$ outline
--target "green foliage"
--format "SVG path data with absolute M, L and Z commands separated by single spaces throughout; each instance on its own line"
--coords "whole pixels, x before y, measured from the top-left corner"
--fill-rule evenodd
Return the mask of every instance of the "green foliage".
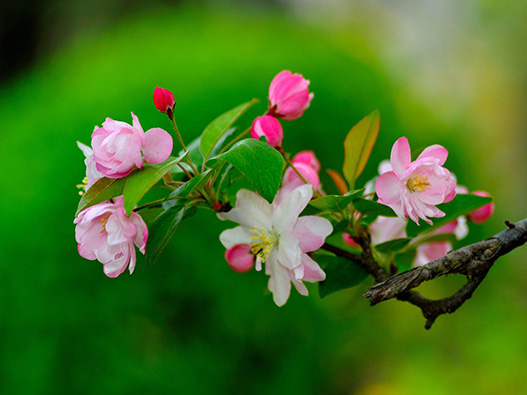
M 376 216 L 397 217 L 396 213 L 389 207 L 378 202 L 371 200 L 362 198 L 358 198 L 353 200 L 353 204 L 356 210 L 365 216 Z
M 231 164 L 243 174 L 251 183 L 259 194 L 271 203 L 279 188 L 281 183 L 284 160 L 280 153 L 275 149 L 264 142 L 253 139 L 245 139 L 237 143 L 228 151 L 213 158 L 223 160 Z
M 376 110 L 365 117 L 356 125 L 349 132 L 344 141 L 344 150 L 345 154 L 343 168 L 343 174 L 352 190 L 356 180 L 363 171 L 367 163 L 379 132 L 380 122 L 380 115 L 379 110 Z
M 118 196 L 122 195 L 125 186 L 126 180 L 125 178 L 116 179 L 108 178 L 101 178 L 90 187 L 87 192 L 83 194 L 79 202 L 75 215 L 76 216 L 82 211 L 87 208 L 94 205 L 112 198 Z
M 412 239 L 410 238 L 399 238 L 401 239 L 396 239 L 381 243 L 375 246 L 376 250 L 382 253 L 395 253 L 401 250 L 409 244 Z
M 133 172 L 133 173 L 126 177 L 126 183 L 124 189 L 124 207 L 128 215 L 129 215 L 136 206 L 142 197 L 173 167 L 182 160 L 185 155 L 177 158 L 171 157 L 162 163 L 154 165 L 145 165 L 141 170 Z
M 318 283 L 319 287 L 319 294 L 321 298 L 323 298 L 331 294 L 357 285 L 364 281 L 368 277 L 368 273 L 358 265 L 344 258 L 328 255 L 317 255 L 316 260 L 323 268 L 327 278 L 323 281 Z
M 200 151 L 204 159 L 203 161 L 207 162 L 213 150 L 217 145 L 225 134 L 244 112 L 259 101 L 258 99 L 253 99 L 250 101 L 242 104 L 221 115 L 208 125 L 201 136 L 200 143 L 199 142 Z
M 450 202 L 436 206 L 445 213 L 445 216 L 440 218 L 432 218 L 433 225 L 430 225 L 420 220 L 420 227 L 411 220 L 408 223 L 406 230 L 409 237 L 414 237 L 419 235 L 426 234 L 447 224 L 455 220 L 460 216 L 465 215 L 493 201 L 488 197 L 484 197 L 468 194 L 459 194 Z
M 337 211 L 344 210 L 353 200 L 359 196 L 361 196 L 364 191 L 364 187 L 362 189 L 350 191 L 344 195 L 331 195 L 311 200 L 310 205 L 323 211 Z

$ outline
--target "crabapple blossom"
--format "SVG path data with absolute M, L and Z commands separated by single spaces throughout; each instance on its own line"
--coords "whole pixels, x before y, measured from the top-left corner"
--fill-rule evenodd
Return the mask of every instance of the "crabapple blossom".
M 319 162 L 312 151 L 303 151 L 295 155 L 291 161 L 297 170 L 304 178 L 307 182 L 313 186 L 315 190 L 320 190 L 320 181 L 318 173 L 320 166 Z M 291 166 L 284 172 L 283 185 L 286 185 L 294 181 L 300 181 L 299 185 L 304 182 Z
M 122 196 L 97 204 L 81 211 L 74 221 L 76 225 L 75 233 L 79 254 L 83 257 L 90 260 L 99 260 L 103 265 L 104 273 L 109 277 L 113 278 L 118 276 L 128 267 L 131 275 L 134 270 L 136 262 L 136 255 L 134 243 L 144 255 L 148 236 L 148 230 L 144 221 L 137 213 L 133 212 L 128 217 L 124 208 L 124 198 Z
M 493 214 L 495 208 L 495 204 L 491 202 L 491 203 L 483 206 L 468 214 L 467 217 L 472 223 L 480 224 L 488 220 Z M 483 197 L 489 197 L 491 196 L 488 192 L 484 191 L 473 191 L 472 194 Z
M 306 164 L 310 166 L 317 172 L 319 172 L 321 167 L 320 164 L 313 151 L 305 150 L 306 151 L 301 151 L 296 154 L 291 160 L 293 164 L 297 164 L 302 163 Z
M 152 164 L 163 162 L 170 156 L 173 144 L 172 138 L 165 130 L 158 128 L 152 128 L 145 133 L 142 128 L 137 117 L 132 112 L 133 125 L 107 118 L 101 127 L 96 127 L 92 135 L 93 159 L 96 164 L 96 169 L 107 177 L 112 178 L 121 178 L 131 173 L 133 168 L 143 168 L 143 155 L 145 161 Z
M 156 87 L 153 94 L 153 99 L 155 107 L 161 112 L 169 114 L 173 113 L 175 104 L 176 103 L 173 95 L 171 91 L 158 87 Z
M 299 118 L 309 106 L 315 94 L 309 93 L 308 86 L 310 81 L 305 79 L 301 74 L 292 74 L 289 70 L 284 70 L 274 77 L 270 85 L 269 92 L 269 109 L 268 114 L 285 120 L 293 120 Z
M 274 302 L 279 306 L 284 305 L 289 297 L 292 283 L 300 294 L 307 296 L 309 292 L 302 281 L 317 282 L 325 279 L 325 273 L 313 259 L 305 253 L 320 249 L 325 239 L 332 231 L 331 223 L 327 219 L 314 216 L 298 217 L 309 202 L 314 191 L 310 185 L 302 184 L 290 192 L 286 187 L 280 190 L 271 204 L 254 192 L 242 189 L 237 194 L 236 206 L 228 212 L 219 213 L 218 217 L 223 220 L 228 220 L 241 224 L 238 227 L 226 230 L 220 234 L 220 241 L 228 250 L 240 244 L 250 245 L 250 253 L 256 257 L 256 269 L 260 270 L 265 263 L 265 271 L 269 276 L 268 288 L 273 294 Z
M 400 217 L 390 217 L 380 216 L 370 225 L 371 241 L 373 245 L 380 244 L 394 239 L 407 238 L 406 230 L 407 220 Z
M 257 117 L 253 122 L 251 129 L 251 137 L 254 139 L 258 139 L 263 136 L 264 136 L 268 144 L 273 147 L 277 147 L 281 146 L 283 138 L 283 130 L 281 125 L 279 121 L 275 118 L 271 116 L 266 115 Z
M 236 272 L 243 273 L 251 270 L 254 265 L 255 261 L 255 256 L 251 252 L 251 245 L 247 244 L 238 244 L 231 248 L 226 250 L 225 254 L 225 258 L 230 267 Z
M 442 166 L 447 159 L 448 151 L 440 145 L 433 145 L 426 148 L 415 161 L 411 162 L 411 152 L 407 137 L 401 137 L 395 143 L 391 152 L 391 165 L 393 170 L 381 174 L 376 181 L 375 189 L 379 198 L 379 202 L 389 206 L 401 217 L 409 217 L 419 225 L 419 217 L 429 224 L 433 222 L 427 217 L 441 217 L 445 215 L 436 205 L 451 201 L 456 195 L 455 189 L 456 183 L 450 172 Z

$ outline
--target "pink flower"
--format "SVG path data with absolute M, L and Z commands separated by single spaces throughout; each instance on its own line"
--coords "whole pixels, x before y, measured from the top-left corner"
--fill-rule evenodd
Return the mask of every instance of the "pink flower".
M 256 118 L 253 123 L 251 129 L 251 137 L 254 139 L 258 139 L 263 136 L 264 136 L 267 141 L 267 143 L 273 147 L 277 147 L 281 146 L 283 138 L 283 131 L 280 122 L 272 116 L 265 115 Z
M 433 222 L 426 217 L 443 217 L 445 214 L 435 206 L 450 201 L 455 197 L 455 189 L 456 183 L 450 172 L 442 166 L 445 162 L 449 152 L 441 145 L 434 145 L 426 148 L 416 160 L 412 163 L 410 147 L 406 137 L 401 137 L 394 144 L 391 154 L 391 161 L 392 171 L 388 171 L 379 176 L 376 182 L 375 187 L 380 203 L 390 206 L 398 215 L 405 218 L 409 217 L 419 225 L 419 217 L 429 224 Z
M 310 166 L 317 172 L 319 172 L 321 167 L 320 164 L 313 151 L 306 150 L 304 151 L 299 152 L 293 157 L 292 162 L 294 164 L 303 163 Z
M 309 81 L 299 74 L 293 74 L 289 71 L 285 70 L 276 75 L 270 84 L 269 93 L 269 109 L 268 114 L 286 120 L 293 120 L 299 118 L 309 106 L 314 94 L 308 92 Z
M 256 257 L 256 270 L 260 270 L 265 263 L 265 271 L 269 276 L 268 288 L 273 294 L 273 299 L 278 306 L 285 304 L 289 297 L 292 283 L 300 294 L 307 296 L 309 292 L 302 281 L 315 282 L 325 280 L 325 274 L 319 266 L 307 253 L 319 249 L 324 243 L 325 238 L 332 232 L 332 225 L 327 219 L 314 216 L 298 217 L 310 201 L 313 193 L 312 187 L 304 184 L 291 191 L 283 188 L 279 191 L 271 204 L 254 192 L 242 189 L 237 192 L 236 207 L 227 212 L 218 213 L 218 218 L 237 222 L 241 226 L 223 231 L 220 236 L 221 243 L 229 250 L 237 245 L 244 244 L 250 246 L 250 253 Z
M 486 221 L 494 214 L 495 204 L 491 202 L 491 203 L 479 208 L 467 215 L 467 218 L 471 221 L 477 224 L 480 224 Z M 473 194 L 478 196 L 487 197 L 492 196 L 488 192 L 482 191 L 474 191 Z
M 246 272 L 252 269 L 254 265 L 255 261 L 255 256 L 251 252 L 251 244 L 238 244 L 229 249 L 225 253 L 225 258 L 232 269 L 237 272 L 242 273 Z
M 379 216 L 370 226 L 371 237 L 371 241 L 373 245 L 377 245 L 391 240 L 403 238 L 407 238 L 406 230 L 407 220 L 403 219 L 400 217 L 389 217 Z
M 171 91 L 158 87 L 156 87 L 153 94 L 153 99 L 155 107 L 162 113 L 173 114 L 175 103 L 176 103 L 173 95 Z
M 135 167 L 141 169 L 143 165 L 143 157 L 149 163 L 155 164 L 162 162 L 168 158 L 172 150 L 173 142 L 171 136 L 161 128 L 151 128 L 145 134 L 137 118 L 132 112 L 133 125 L 107 118 L 101 127 L 96 127 L 92 135 L 93 159 L 96 164 L 96 169 L 107 177 L 112 178 L 120 178 L 130 174 Z
M 74 222 L 77 226 L 75 231 L 79 254 L 83 257 L 90 260 L 99 260 L 103 265 L 104 274 L 112 278 L 119 276 L 129 264 L 130 275 L 134 271 L 136 260 L 136 255 L 134 244 L 139 248 L 140 252 L 144 254 L 148 235 L 148 230 L 142 218 L 134 212 L 127 216 L 124 207 L 124 197 L 113 198 L 114 202 L 108 201 L 92 206 L 84 210 L 75 218 Z

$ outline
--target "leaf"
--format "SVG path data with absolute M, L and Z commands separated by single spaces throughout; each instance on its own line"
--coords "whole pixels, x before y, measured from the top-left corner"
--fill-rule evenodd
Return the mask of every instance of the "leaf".
M 90 187 L 86 193 L 84 193 L 79 203 L 75 216 L 76 216 L 83 210 L 98 203 L 105 201 L 114 197 L 122 195 L 125 183 L 126 183 L 126 178 L 121 178 L 117 179 L 111 178 L 101 178 Z
M 331 294 L 357 285 L 364 281 L 368 277 L 368 273 L 358 265 L 344 258 L 335 256 L 325 255 L 317 255 L 315 259 L 322 266 L 324 271 L 326 274 L 326 279 L 319 283 L 319 294 L 321 298 L 323 298 Z
M 348 187 L 346 183 L 342 177 L 339 173 L 333 170 L 329 169 L 325 171 L 329 174 L 337 188 L 339 192 L 343 195 L 348 191 Z
M 202 186 L 213 173 L 212 169 L 208 169 L 208 170 L 191 179 L 182 185 L 177 188 L 177 189 L 170 193 L 169 197 L 179 196 L 184 197 L 188 197 L 193 191 Z M 177 200 L 168 200 L 163 203 L 177 202 Z M 169 204 L 169 206 L 173 206 L 175 204 Z
M 407 271 L 413 268 L 413 261 L 415 260 L 416 254 L 416 250 L 412 249 L 401 254 L 397 254 L 394 258 L 394 262 L 398 269 L 398 273 L 402 272 Z
M 128 216 L 140 200 L 152 186 L 153 186 L 175 165 L 183 158 L 181 157 L 176 158 L 171 157 L 162 163 L 157 165 L 145 165 L 143 169 L 135 172 L 126 178 L 126 183 L 124 187 L 124 207 Z
M 352 201 L 355 209 L 364 215 L 368 216 L 373 215 L 379 216 L 396 217 L 396 213 L 389 207 L 387 206 L 372 200 L 360 198 L 357 198 Z
M 470 194 L 457 194 L 455 198 L 450 202 L 436 206 L 446 215 L 440 218 L 431 218 L 433 225 L 431 226 L 421 220 L 419 226 L 409 219 L 406 230 L 409 237 L 414 237 L 421 234 L 426 234 L 447 224 L 455 220 L 460 216 L 465 215 L 493 201 L 488 197 L 483 197 Z
M 284 159 L 278 151 L 266 143 L 253 139 L 246 139 L 238 142 L 228 151 L 212 159 L 221 159 L 231 164 L 237 169 L 249 180 L 256 190 L 264 198 L 271 203 L 281 184 L 282 172 L 284 164 Z
M 147 265 L 152 265 L 158 258 L 161 253 L 164 249 L 184 218 L 188 217 L 194 214 L 197 208 L 193 207 L 188 208 L 183 204 L 178 204 L 169 208 L 159 215 L 149 228 L 149 234 L 146 249 L 146 257 Z
M 394 253 L 399 251 L 408 245 L 409 243 L 412 239 L 410 238 L 399 238 L 401 239 L 396 239 L 385 242 L 379 244 L 374 246 L 377 251 L 385 254 L 388 253 Z
M 359 196 L 361 196 L 364 191 L 364 187 L 362 189 L 351 191 L 342 196 L 336 195 L 330 195 L 315 199 L 311 200 L 309 204 L 314 207 L 319 209 L 323 211 L 337 211 L 345 209 L 353 200 Z
M 345 155 L 343 167 L 343 174 L 352 190 L 356 180 L 364 169 L 371 153 L 379 132 L 380 122 L 380 112 L 376 110 L 364 118 L 350 130 L 344 142 L 344 149 Z
M 204 162 L 206 162 L 211 154 L 212 151 L 223 135 L 246 110 L 259 101 L 258 99 L 253 99 L 250 101 L 242 104 L 219 116 L 206 127 L 201 137 L 200 144 L 200 151 L 204 158 Z

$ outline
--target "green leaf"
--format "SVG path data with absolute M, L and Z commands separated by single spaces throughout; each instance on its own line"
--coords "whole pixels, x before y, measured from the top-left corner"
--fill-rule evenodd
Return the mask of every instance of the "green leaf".
M 343 167 L 343 174 L 352 190 L 356 180 L 364 169 L 371 153 L 379 132 L 380 122 L 380 112 L 376 110 L 364 118 L 350 130 L 344 142 L 344 149 L 345 155 Z
M 470 194 L 457 194 L 455 198 L 450 202 L 436 206 L 445 213 L 445 216 L 440 218 L 431 218 L 433 225 L 431 226 L 420 219 L 420 226 L 419 226 L 409 219 L 406 230 L 409 237 L 414 237 L 421 234 L 426 234 L 447 224 L 455 220 L 460 216 L 465 215 L 493 201 L 488 197 L 483 197 Z
M 78 206 L 75 216 L 76 216 L 83 210 L 98 203 L 105 201 L 114 197 L 122 195 L 126 180 L 125 178 L 114 179 L 112 178 L 101 178 L 90 187 L 87 192 L 83 194 Z
M 387 206 L 372 200 L 360 198 L 353 199 L 353 202 L 355 209 L 364 215 L 368 216 L 373 215 L 378 216 L 397 217 L 396 213 L 389 207 Z
M 212 151 L 222 137 L 240 116 L 252 106 L 260 100 L 253 98 L 250 102 L 244 103 L 221 115 L 209 124 L 205 129 L 201 137 L 200 144 L 200 151 L 204 158 L 204 162 L 206 162 L 211 154 Z
M 315 199 L 310 201 L 310 205 L 323 211 L 337 211 L 345 209 L 353 200 L 359 196 L 361 196 L 365 189 L 363 187 L 362 189 L 351 191 L 342 196 L 336 195 L 330 195 Z
M 193 207 L 188 208 L 183 204 L 178 204 L 169 208 L 159 215 L 149 228 L 148 242 L 146 248 L 146 257 L 147 265 L 152 265 L 158 258 L 161 253 L 164 249 L 184 218 L 188 217 L 194 214 L 197 208 Z
M 357 285 L 364 281 L 368 277 L 368 273 L 358 265 L 344 258 L 327 255 L 317 255 L 315 259 L 322 266 L 324 271 L 326 274 L 326 279 L 319 283 L 319 294 L 321 298 L 323 298 L 331 294 Z
M 415 259 L 416 255 L 416 251 L 417 250 L 413 249 L 412 250 L 404 252 L 405 253 L 398 254 L 394 257 L 394 261 L 395 265 L 398 269 L 399 274 L 401 272 L 407 271 L 413 268 L 413 262 Z
M 388 253 L 394 253 L 399 251 L 408 245 L 409 243 L 412 239 L 410 238 L 399 238 L 401 239 L 396 239 L 381 243 L 377 245 L 375 245 L 375 249 L 380 252 L 385 254 Z
M 182 185 L 177 188 L 177 189 L 170 193 L 169 197 L 179 196 L 183 197 L 187 197 L 195 190 L 203 185 L 213 173 L 212 169 L 208 169 L 208 170 L 191 179 Z M 176 200 L 170 200 L 165 203 L 171 202 L 178 201 Z
M 221 159 L 231 164 L 237 169 L 249 180 L 256 190 L 264 198 L 271 203 L 281 184 L 282 172 L 284 164 L 284 160 L 281 154 L 275 149 L 266 143 L 253 139 L 245 139 L 237 143 L 228 151 L 212 159 Z
M 176 158 L 171 157 L 162 163 L 155 165 L 145 165 L 143 169 L 135 172 L 126 178 L 126 183 L 124 187 L 124 207 L 128 216 L 140 200 L 152 186 L 153 186 L 175 165 L 183 158 L 181 157 Z

